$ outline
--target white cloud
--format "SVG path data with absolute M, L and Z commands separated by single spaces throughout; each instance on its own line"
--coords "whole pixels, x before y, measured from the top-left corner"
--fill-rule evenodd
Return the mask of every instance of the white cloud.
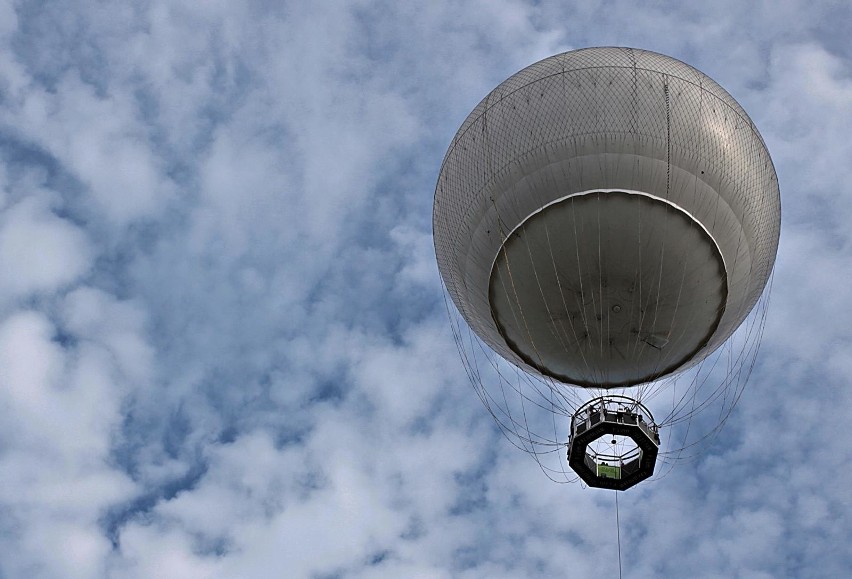
M 111 363 L 124 379 L 134 386 L 147 387 L 153 379 L 154 358 L 155 354 L 147 340 L 148 322 L 145 315 L 138 304 L 126 301 L 120 301 L 102 291 L 87 287 L 83 287 L 69 293 L 64 299 L 61 310 L 65 326 L 76 338 L 108 351 Z
M 25 199 L 5 211 L 0 217 L 0 269 L 5 273 L 0 280 L 0 294 L 6 299 L 16 299 L 38 292 L 52 292 L 73 282 L 88 271 L 92 264 L 93 253 L 85 234 L 79 227 L 53 214 L 44 196 L 33 196 Z
M 3 542 L 2 556 L 10 573 L 28 573 L 29 567 L 37 577 L 88 577 L 99 574 L 111 546 L 98 523 L 104 509 L 115 502 L 128 499 L 136 489 L 124 473 L 114 470 L 109 464 L 110 439 L 120 418 L 118 400 L 109 376 L 110 363 L 99 352 L 83 347 L 77 356 L 71 357 L 51 338 L 55 328 L 43 315 L 33 312 L 21 312 L 7 319 L 0 328 L 0 396 L 2 411 L 2 437 L 6 447 L 0 458 L 0 505 L 13 520 L 19 521 L 16 534 Z

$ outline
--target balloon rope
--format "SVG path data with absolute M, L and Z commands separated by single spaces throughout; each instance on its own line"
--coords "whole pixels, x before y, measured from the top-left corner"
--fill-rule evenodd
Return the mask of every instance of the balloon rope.
M 619 570 L 619 579 L 622 579 L 622 571 L 621 552 L 620 529 L 619 511 L 618 504 L 618 491 L 614 489 L 615 495 L 616 511 L 617 533 L 618 556 Z

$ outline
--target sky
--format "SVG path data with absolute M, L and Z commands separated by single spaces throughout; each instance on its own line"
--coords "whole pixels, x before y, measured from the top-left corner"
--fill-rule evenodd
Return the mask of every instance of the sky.
M 624 577 L 840 578 L 852 567 L 852 406 L 850 334 L 852 319 L 852 65 L 852 7 L 841 1 L 431 0 L 423 3 L 376 0 L 260 1 L 0 1 L 0 578 L 491 578 L 616 576 L 618 563 L 614 493 L 548 481 L 532 460 L 504 440 L 468 382 L 453 341 L 432 246 L 430 208 L 444 151 L 467 113 L 498 83 L 524 66 L 555 53 L 588 46 L 623 45 L 658 51 L 686 61 L 718 81 L 744 106 L 763 135 L 777 168 L 782 198 L 782 230 L 767 325 L 755 374 L 721 435 L 699 459 L 618 495 Z

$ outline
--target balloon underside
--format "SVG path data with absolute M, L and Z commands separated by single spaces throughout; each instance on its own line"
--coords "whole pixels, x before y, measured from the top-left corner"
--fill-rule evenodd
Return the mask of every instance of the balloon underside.
M 488 289 L 493 319 L 506 343 L 521 359 L 541 373 L 566 383 L 606 388 L 647 382 L 681 367 L 706 345 L 721 321 L 727 295 L 727 280 L 722 256 L 709 234 L 688 214 L 660 200 L 645 195 L 620 192 L 598 192 L 570 197 L 534 214 L 509 235 L 495 261 Z

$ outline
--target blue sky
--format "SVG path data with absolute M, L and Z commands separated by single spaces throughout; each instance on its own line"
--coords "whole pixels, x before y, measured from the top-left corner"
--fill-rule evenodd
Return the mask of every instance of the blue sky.
M 431 241 L 431 202 L 441 159 L 459 123 L 486 93 L 516 70 L 556 52 L 594 45 L 627 45 L 658 51 L 689 62 L 721 83 L 750 112 L 773 156 L 782 190 L 783 224 L 770 313 L 757 370 L 726 430 L 700 459 L 619 496 L 625 577 L 843 577 L 852 566 L 852 465 L 851 310 L 852 130 L 852 11 L 845 2 L 485 1 L 122 2 L 0 0 L 0 452 L 0 578 L 526 577 L 611 576 L 617 568 L 613 493 L 551 483 L 528 457 L 504 441 L 467 382 L 449 328 Z

